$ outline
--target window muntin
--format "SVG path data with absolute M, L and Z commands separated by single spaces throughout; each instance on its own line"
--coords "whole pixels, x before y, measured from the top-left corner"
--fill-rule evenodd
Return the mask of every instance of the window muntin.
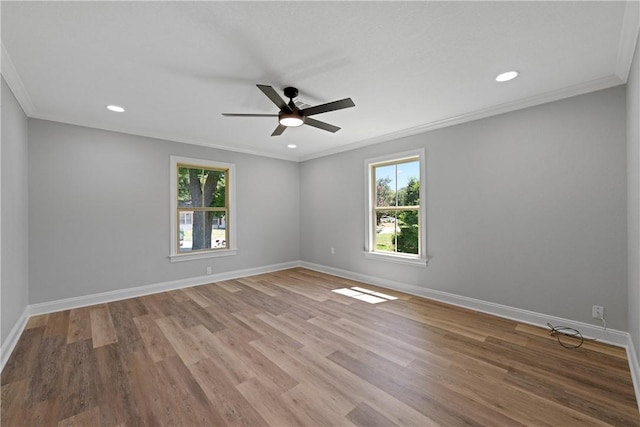
M 235 173 L 235 165 L 226 163 L 171 156 L 171 252 L 170 257 L 172 261 L 179 261 L 235 254 L 235 200 L 233 180 Z
M 366 170 L 368 199 L 366 219 L 367 240 L 365 246 L 365 254 L 368 258 L 426 266 L 425 241 L 424 189 L 422 185 L 424 181 L 424 149 L 372 159 L 365 160 Z

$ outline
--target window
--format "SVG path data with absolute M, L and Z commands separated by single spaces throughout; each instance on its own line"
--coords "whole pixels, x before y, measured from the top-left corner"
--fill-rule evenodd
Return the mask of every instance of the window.
M 386 157 L 366 160 L 368 202 L 366 216 L 367 238 L 365 255 L 371 258 L 421 265 L 426 265 L 425 245 L 424 189 L 424 150 L 420 150 Z
M 235 194 L 233 182 L 236 165 L 225 163 L 171 156 L 171 192 L 171 262 L 235 254 Z
M 180 225 L 192 225 L 193 221 L 193 213 L 191 212 L 179 212 L 180 221 Z

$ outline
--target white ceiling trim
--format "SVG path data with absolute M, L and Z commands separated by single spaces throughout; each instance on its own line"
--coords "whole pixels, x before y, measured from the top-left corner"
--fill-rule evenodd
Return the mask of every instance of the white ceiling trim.
M 399 131 L 360 141 L 340 147 L 324 151 L 308 156 L 292 156 L 278 155 L 264 151 L 241 148 L 233 146 L 213 143 L 209 141 L 177 135 L 151 132 L 142 132 L 125 128 L 106 128 L 94 123 L 85 123 L 69 118 L 65 118 L 58 116 L 48 116 L 36 113 L 27 114 L 29 117 L 110 131 L 118 132 L 145 137 L 202 146 L 210 148 L 290 161 L 301 162 L 356 149 L 367 146 L 398 139 L 434 130 L 526 108 L 616 86 L 624 83 L 616 74 L 607 77 L 560 89 L 513 102 L 507 103 L 457 116 L 443 119 Z
M 57 122 L 72 125 L 86 127 L 111 132 L 116 132 L 131 135 L 168 141 L 201 146 L 209 148 L 252 155 L 296 162 L 300 161 L 299 157 L 279 155 L 269 152 L 238 147 L 216 144 L 206 140 L 181 136 L 158 132 L 142 132 L 124 127 L 105 127 L 95 123 L 83 122 L 58 116 L 49 116 L 37 113 L 29 116 L 31 118 Z
M 366 146 L 398 139 L 442 128 L 460 124 L 509 112 L 555 101 L 624 84 L 622 80 L 615 74 L 607 77 L 564 88 L 512 102 L 499 105 L 453 117 L 443 119 L 396 132 L 361 141 L 337 148 L 325 151 L 309 156 L 305 156 L 298 159 L 300 161 L 305 161 L 359 148 Z
M 1 52 L 0 56 L 1 68 L 1 72 L 4 78 L 26 115 L 30 117 L 34 113 L 35 109 L 34 105 L 22 81 L 15 68 L 14 64 L 5 48 L 4 44 L 0 43 Z
M 640 28 L 640 2 L 637 0 L 627 0 L 623 17 L 623 21 L 616 65 L 616 73 L 623 82 L 627 82 L 632 63 L 639 32 Z

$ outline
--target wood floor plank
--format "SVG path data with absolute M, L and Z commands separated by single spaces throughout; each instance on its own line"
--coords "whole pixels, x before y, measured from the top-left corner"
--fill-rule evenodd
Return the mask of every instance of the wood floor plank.
M 29 329 L 41 327 L 45 327 L 47 324 L 49 318 L 49 314 L 41 314 L 43 315 L 38 315 L 30 317 L 25 328 L 25 329 Z
M 147 295 L 137 298 L 138 302 L 143 306 L 148 316 L 154 319 L 160 318 L 166 316 L 162 308 L 161 301 L 168 297 L 161 293 L 155 294 Z
M 55 397 L 45 401 L 38 402 L 27 410 L 25 415 L 18 426 L 56 426 L 58 422 L 59 412 L 59 399 Z
M 1 379 L 1 384 L 3 385 L 24 379 L 30 379 L 39 361 L 40 347 L 45 329 L 45 325 L 36 328 L 26 329 L 22 334 L 17 343 L 2 372 Z
M 200 290 L 199 287 L 187 288 L 182 291 L 194 302 L 203 308 L 208 307 L 213 304 L 213 301 L 203 293 Z
M 253 309 L 249 304 L 242 299 L 242 290 L 246 289 L 245 286 L 233 280 L 236 291 L 232 292 L 227 291 L 226 288 L 216 283 L 202 286 L 201 292 L 208 296 L 213 302 L 212 306 L 208 307 L 207 310 L 209 313 L 218 311 L 224 313 L 233 313 L 237 311 L 245 311 Z
M 0 412 L 0 425 L 5 426 L 19 426 L 22 422 L 23 424 L 26 411 L 24 404 L 24 398 L 30 381 L 26 379 L 21 379 L 10 382 L 1 386 L 0 402 L 2 403 L 2 409 Z
M 377 354 L 402 366 L 406 366 L 414 360 L 416 356 L 412 353 L 419 353 L 419 349 L 411 348 L 412 352 L 406 351 L 411 347 L 396 340 L 392 337 L 385 337 L 365 327 L 352 328 L 350 324 L 344 321 L 331 322 L 327 322 L 323 319 L 317 318 L 309 320 L 309 323 L 322 327 L 331 332 L 367 350 L 373 350 L 373 346 Z M 374 346 L 369 345 L 373 342 L 377 343 Z
M 267 425 L 266 421 L 243 396 L 234 385 L 226 381 L 220 370 L 209 358 L 200 361 L 188 367 L 195 379 L 203 390 L 210 402 L 218 411 L 223 418 L 227 426 L 238 426 L 249 427 L 263 425 Z
M 256 376 L 261 376 L 267 378 L 283 392 L 299 384 L 293 377 L 271 360 L 258 351 L 246 341 L 237 339 L 232 335 L 223 333 L 226 331 L 220 331 L 215 334 L 227 347 L 233 349 L 236 358 L 253 371 Z
M 144 344 L 134 321 L 133 314 L 129 309 L 129 304 L 125 301 L 118 301 L 111 303 L 108 307 L 112 322 L 115 330 L 120 351 L 124 353 L 131 353 L 142 350 Z
M 498 413 L 491 408 L 480 405 L 468 398 L 439 384 L 433 384 L 429 387 L 420 387 L 420 384 L 427 384 L 427 382 L 416 376 L 403 370 L 401 366 L 392 364 L 373 355 L 367 361 L 357 360 L 343 353 L 337 351 L 328 358 L 339 364 L 379 388 L 390 394 L 415 409 L 445 425 L 453 425 L 472 424 L 514 426 L 523 425 L 515 420 Z
M 400 426 L 435 426 L 439 424 L 431 418 L 413 408 L 377 387 L 372 387 L 369 382 L 341 366 L 307 348 L 303 348 L 298 351 L 301 357 L 300 362 L 314 362 L 306 369 L 313 369 L 314 376 L 322 378 L 334 387 L 329 389 L 334 394 L 342 396 L 347 400 L 353 401 L 356 405 L 362 401 L 376 408 L 394 423 Z
M 261 379 L 254 376 L 236 387 L 245 398 L 267 422 L 270 426 L 300 426 L 305 425 L 304 420 L 299 418 L 295 413 L 288 409 L 287 405 L 282 401 L 280 392 L 278 387 L 265 378 Z
M 240 358 L 238 357 L 234 348 L 228 346 L 214 334 L 202 325 L 197 326 L 189 329 L 190 334 L 201 350 L 202 355 L 210 360 L 220 368 L 220 371 L 230 384 L 237 385 L 255 376 L 255 371 Z
M 63 311 L 61 312 L 51 313 L 48 318 L 44 334 L 45 337 L 56 336 L 66 336 L 68 331 L 70 312 L 68 311 Z
M 79 308 L 70 310 L 69 318 L 69 322 L 67 334 L 67 344 L 69 344 L 85 340 L 92 339 L 91 327 L 90 308 Z
M 205 326 L 208 330 L 212 332 L 216 332 L 225 329 L 225 324 L 219 321 L 215 318 L 209 314 L 207 310 L 195 302 L 194 300 L 183 302 L 181 305 L 184 310 L 190 317 L 195 325 L 201 325 Z
M 237 279 L 237 283 L 247 286 L 265 294 L 271 297 L 277 297 L 278 293 L 274 287 L 265 282 L 254 277 L 250 277 L 243 279 Z
M 149 314 L 136 317 L 133 320 L 143 341 L 145 349 L 147 353 L 153 362 L 158 362 L 167 358 L 177 355 L 171 344 L 156 323 L 153 315 Z
M 163 378 L 167 389 L 173 391 L 169 396 L 173 402 L 179 402 L 179 405 L 172 404 L 168 407 L 174 408 L 181 413 L 183 421 L 179 425 L 210 426 L 222 425 L 227 421 L 224 415 L 216 405 L 212 405 L 207 395 L 197 380 L 191 374 L 188 368 L 180 358 L 174 357 L 162 361 L 157 364 L 161 366 L 160 374 Z
M 93 347 L 96 348 L 117 342 L 117 334 L 108 308 L 104 307 L 99 307 L 91 310 L 90 313 L 91 327 Z
M 362 402 L 346 415 L 346 416 L 351 422 L 360 427 L 386 427 L 395 425 L 393 422 L 364 402 Z
M 477 425 L 488 426 L 640 426 L 640 415 L 625 349 L 588 341 L 578 349 L 566 350 L 549 334 L 549 330 L 298 267 L 291 269 L 31 317 L 2 372 L 1 421 L 3 426 L 247 426 L 439 426 Z M 374 305 L 332 292 L 336 288 L 362 287 L 399 298 Z
M 175 390 L 170 390 L 166 375 L 161 366 L 149 359 L 149 355 L 142 352 L 136 352 L 130 355 L 132 371 L 131 376 L 131 392 L 141 419 L 144 425 L 150 426 L 155 425 L 182 425 L 185 421 L 181 411 L 182 405 L 174 405 Z
M 205 357 L 201 351 L 197 341 L 182 326 L 177 319 L 171 316 L 159 319 L 157 319 L 156 322 L 160 329 L 171 344 L 176 352 L 186 365 L 192 365 Z
M 353 427 L 356 426 L 340 413 L 335 411 L 336 406 L 334 401 L 329 396 L 321 394 L 316 395 L 313 388 L 305 384 L 301 384 L 295 388 L 282 394 L 281 399 L 296 416 L 304 420 L 303 425 L 320 425 Z
M 214 285 L 216 285 L 231 293 L 236 292 L 242 289 L 242 287 L 238 286 L 237 285 L 235 280 L 227 280 L 229 281 L 224 281 L 218 282 Z
M 66 336 L 50 336 L 42 339 L 41 343 L 38 350 L 38 356 L 35 364 L 30 374 L 30 381 L 25 400 L 26 406 L 32 406 L 40 402 L 53 401 L 55 398 L 58 405 L 57 399 L 60 393 L 62 381 L 64 361 L 66 350 Z
M 262 336 L 268 336 L 274 339 L 276 339 L 284 345 L 294 348 L 300 348 L 305 345 L 269 325 L 256 317 L 253 312 L 248 313 L 240 311 L 233 313 L 233 316 Z
M 358 403 L 358 397 L 351 395 L 340 388 L 328 377 L 329 373 L 322 370 L 310 363 L 295 349 L 287 349 L 279 348 L 277 343 L 268 337 L 265 337 L 250 344 L 268 358 L 278 364 L 281 369 L 286 369 L 288 374 L 292 376 L 298 384 L 312 383 L 317 390 L 322 390 L 331 396 L 339 398 L 352 408 Z
M 144 425 L 138 406 L 132 391 L 131 382 L 136 379 L 129 374 L 132 368 L 132 361 L 120 353 L 116 344 L 94 347 L 96 359 L 96 378 L 98 401 L 100 411 L 101 425 L 114 426 L 122 424 L 127 425 Z
M 97 362 L 90 340 L 85 340 L 68 344 L 66 347 L 62 380 L 62 385 L 59 396 L 61 408 L 60 409 L 60 419 L 67 419 L 98 406 L 96 381 L 95 374 L 97 370 Z
M 94 407 L 86 411 L 62 420 L 58 423 L 58 427 L 83 427 L 100 426 L 100 413 L 98 407 Z

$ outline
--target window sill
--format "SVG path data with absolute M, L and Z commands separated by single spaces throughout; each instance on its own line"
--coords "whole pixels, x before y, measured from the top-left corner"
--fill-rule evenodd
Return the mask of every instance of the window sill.
M 227 250 L 220 250 L 208 252 L 182 253 L 169 255 L 170 262 L 180 262 L 194 260 L 212 258 L 237 255 L 238 249 L 229 249 Z
M 365 258 L 396 263 L 401 264 L 409 265 L 426 268 L 429 260 L 429 258 L 422 258 L 412 257 L 400 255 L 395 255 L 375 252 L 363 251 Z

